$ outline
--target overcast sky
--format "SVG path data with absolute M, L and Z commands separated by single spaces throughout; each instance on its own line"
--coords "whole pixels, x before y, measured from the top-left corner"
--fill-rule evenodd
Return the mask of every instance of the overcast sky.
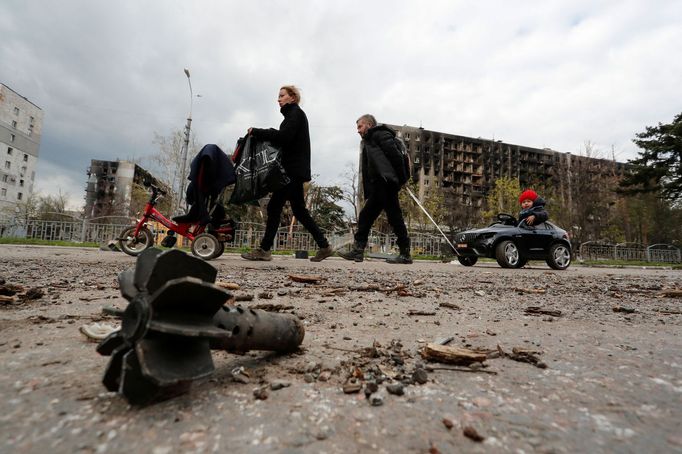
M 682 0 L 553 1 L 275 1 L 3 0 L 0 6 L 0 81 L 44 109 L 44 125 L 36 187 L 44 194 L 61 191 L 70 194 L 73 208 L 83 204 L 86 172 L 90 159 L 146 159 L 155 152 L 154 133 L 165 135 L 183 128 L 190 108 L 189 88 L 183 70 L 189 67 L 194 95 L 192 128 L 199 142 L 231 147 L 248 127 L 277 127 L 282 118 L 275 100 L 280 85 L 294 83 L 302 89 L 303 105 L 311 124 L 312 169 L 320 184 L 338 184 L 347 163 L 356 161 L 359 139 L 354 129 L 357 116 L 373 112 L 380 122 L 409 125 L 454 134 L 495 139 L 521 145 L 580 153 L 589 140 L 603 156 L 625 161 L 638 155 L 631 138 L 647 126 L 670 121 L 682 110 Z

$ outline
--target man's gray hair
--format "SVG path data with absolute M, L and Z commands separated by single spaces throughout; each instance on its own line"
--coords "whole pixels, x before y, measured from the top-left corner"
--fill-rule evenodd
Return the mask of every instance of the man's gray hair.
M 375 117 L 373 115 L 369 114 L 365 114 L 358 118 L 359 119 L 355 122 L 357 123 L 361 121 L 365 122 L 366 123 L 371 127 L 373 127 L 377 126 L 377 121 Z

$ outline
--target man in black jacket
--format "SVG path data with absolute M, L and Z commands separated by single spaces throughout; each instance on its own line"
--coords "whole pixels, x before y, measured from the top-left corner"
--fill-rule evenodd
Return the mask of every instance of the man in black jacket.
M 409 264 L 413 262 L 410 253 L 410 242 L 400 206 L 398 195 L 401 185 L 407 181 L 409 175 L 405 175 L 405 170 L 401 154 L 395 142 L 396 132 L 384 125 L 378 125 L 374 116 L 367 114 L 360 117 L 357 121 L 357 130 L 362 138 L 361 149 L 361 173 L 365 203 L 359 215 L 354 245 L 350 251 L 338 253 L 341 257 L 358 262 L 363 261 L 365 249 L 372 224 L 384 209 L 396 236 L 400 252 L 398 256 L 388 259 L 387 263 L 402 264 Z

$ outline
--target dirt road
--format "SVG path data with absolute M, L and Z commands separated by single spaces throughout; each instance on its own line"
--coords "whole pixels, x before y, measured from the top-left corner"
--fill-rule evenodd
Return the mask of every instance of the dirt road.
M 73 248 L 0 246 L 0 283 L 42 290 L 42 297 L 0 304 L 0 452 L 146 452 L 158 454 L 178 452 L 666 452 L 682 452 L 682 299 L 668 290 L 682 288 L 681 271 L 573 267 L 556 272 L 539 263 L 517 271 L 486 265 L 467 268 L 454 264 L 419 263 L 409 266 L 389 265 L 379 261 L 352 263 L 335 257 L 318 264 L 279 256 L 269 263 L 247 262 L 232 254 L 213 261 L 219 280 L 241 285 L 235 294 L 255 296 L 247 305 L 271 304 L 271 309 L 297 314 L 307 327 L 302 351 L 288 357 L 255 351 L 242 357 L 214 351 L 216 373 L 194 384 L 189 394 L 143 408 L 130 407 L 122 397 L 106 392 L 100 381 L 108 358 L 99 356 L 77 328 L 104 319 L 100 311 L 105 305 L 125 306 L 117 288 L 116 274 L 134 265 L 134 259 L 119 253 Z M 419 352 L 427 343 L 453 336 L 451 345 L 491 351 L 502 350 L 508 356 L 492 353 L 480 368 L 455 367 L 423 360 Z M 513 347 L 532 351 L 537 364 L 510 359 Z M 319 274 L 325 279 L 317 284 L 294 283 L 291 274 Z M 356 394 L 345 394 L 342 387 L 352 375 L 365 387 Z M 250 376 L 248 384 L 235 381 L 231 371 L 241 365 Z M 267 388 L 266 400 L 254 398 L 254 388 Z M 278 381 L 283 388 L 275 390 L 266 387 Z M 364 390 L 378 389 L 367 398 Z

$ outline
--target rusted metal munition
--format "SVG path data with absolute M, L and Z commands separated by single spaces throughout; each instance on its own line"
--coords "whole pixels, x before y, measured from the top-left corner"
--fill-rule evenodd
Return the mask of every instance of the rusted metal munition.
M 103 378 L 103 383 L 108 390 L 120 393 L 131 403 L 141 405 L 187 392 L 192 381 L 208 376 L 215 370 L 210 349 L 220 349 L 239 353 L 254 350 L 288 352 L 296 350 L 304 339 L 304 327 L 297 318 L 289 314 L 276 314 L 258 310 L 224 305 L 232 295 L 214 284 L 217 270 L 204 261 L 177 250 L 162 251 L 152 248 L 139 255 L 135 268 L 124 271 L 118 276 L 121 293 L 130 302 L 122 314 L 121 329 L 111 334 L 97 346 L 98 353 L 111 357 Z

